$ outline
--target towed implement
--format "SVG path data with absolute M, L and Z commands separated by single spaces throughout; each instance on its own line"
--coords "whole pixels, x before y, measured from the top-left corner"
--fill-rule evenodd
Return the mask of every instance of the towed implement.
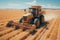
M 20 22 L 9 21 L 6 26 L 7 27 L 14 27 L 15 29 L 19 29 L 19 28 L 24 30 L 22 31 L 28 30 L 36 32 L 36 29 L 40 28 L 41 26 L 45 26 L 46 27 L 47 26 L 47 22 L 45 22 L 44 17 L 44 15 L 43 15 L 45 12 L 41 10 L 41 6 L 31 6 L 33 7 L 29 8 L 29 13 L 27 13 L 24 15 L 23 16 L 19 21 Z M 26 11 L 25 9 L 24 11 Z

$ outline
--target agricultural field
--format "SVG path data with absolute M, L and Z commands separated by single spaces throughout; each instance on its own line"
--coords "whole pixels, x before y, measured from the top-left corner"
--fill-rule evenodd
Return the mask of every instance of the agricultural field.
M 13 10 L 9 9 L 11 10 L 7 9 L 0 9 L 0 40 L 60 40 L 60 10 L 45 10 L 45 15 L 44 13 L 45 19 L 45 21 L 48 21 L 50 23 L 47 25 L 48 29 L 47 29 L 43 27 L 42 27 L 39 29 L 37 31 L 34 35 L 31 35 L 29 31 L 25 30 L 27 31 L 22 31 L 22 29 L 15 30 L 14 28 L 7 28 L 6 25 L 8 21 L 13 20 L 16 22 L 20 20 L 19 19 L 26 13 L 22 10 Z

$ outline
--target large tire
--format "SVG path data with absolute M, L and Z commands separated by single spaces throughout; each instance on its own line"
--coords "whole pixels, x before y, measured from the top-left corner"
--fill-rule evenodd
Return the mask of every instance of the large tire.
M 40 25 L 43 26 L 44 26 L 44 21 L 45 23 L 44 18 L 44 16 L 42 15 L 41 14 L 39 18 L 40 22 Z
M 37 18 L 34 19 L 34 23 L 36 26 L 36 28 L 40 28 L 40 20 Z
M 9 21 L 6 26 L 6 27 L 10 27 L 14 26 L 14 22 L 13 21 Z
M 39 20 L 40 18 L 40 23 L 43 23 L 44 21 L 44 16 L 42 15 L 40 15 Z

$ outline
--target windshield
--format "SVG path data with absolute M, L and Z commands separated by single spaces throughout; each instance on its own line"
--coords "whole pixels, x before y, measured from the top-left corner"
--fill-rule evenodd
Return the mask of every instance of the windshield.
M 29 12 L 32 13 L 37 13 L 37 10 L 35 9 L 29 9 Z
M 37 16 L 37 9 L 31 9 L 33 8 L 29 9 L 29 12 L 33 14 L 33 16 Z

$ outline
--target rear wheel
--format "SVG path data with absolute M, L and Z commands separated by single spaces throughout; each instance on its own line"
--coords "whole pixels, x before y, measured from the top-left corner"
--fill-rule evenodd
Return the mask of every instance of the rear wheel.
M 45 22 L 44 17 L 42 14 L 39 19 L 40 19 L 40 25 L 48 29 L 47 26 L 47 24 L 49 23 Z
M 43 26 L 45 25 L 44 16 L 42 14 L 39 19 L 40 19 L 40 25 Z

